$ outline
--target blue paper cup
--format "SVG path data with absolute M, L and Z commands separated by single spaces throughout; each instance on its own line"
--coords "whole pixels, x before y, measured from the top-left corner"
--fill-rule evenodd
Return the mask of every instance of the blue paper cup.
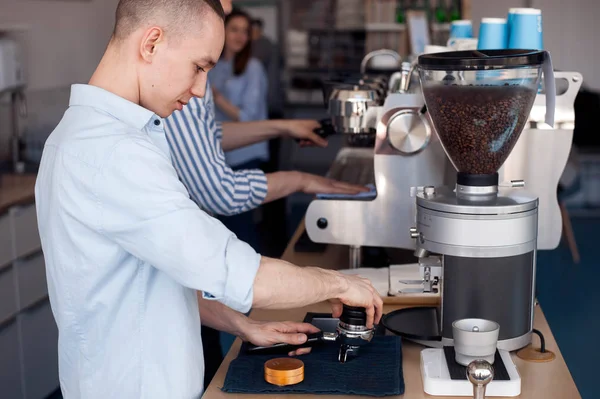
M 508 32 L 509 36 L 508 43 L 508 49 L 520 49 L 543 50 L 543 40 L 542 15 L 540 9 L 526 8 L 514 8 L 509 11 L 507 20 Z
M 481 50 L 506 49 L 508 44 L 507 20 L 500 18 L 483 18 L 480 25 L 478 40 L 478 49 Z
M 473 38 L 472 21 L 468 20 L 456 20 L 451 23 L 450 33 L 449 38 Z

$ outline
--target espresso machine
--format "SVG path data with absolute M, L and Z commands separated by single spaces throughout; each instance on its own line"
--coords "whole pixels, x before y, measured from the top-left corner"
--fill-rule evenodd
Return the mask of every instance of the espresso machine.
M 398 70 L 390 76 L 369 75 L 353 81 L 333 81 L 325 92 L 332 123 L 337 133 L 344 135 L 348 144 L 339 152 L 330 177 L 340 178 L 335 168 L 355 169 L 360 176 L 353 183 L 372 184 L 372 192 L 356 196 L 318 195 L 309 205 L 305 221 L 308 236 L 314 242 L 348 245 L 350 249 L 350 268 L 361 267 L 361 248 L 366 246 L 411 249 L 415 247 L 414 240 L 405 234 L 406 226 L 413 226 L 416 215 L 414 201 L 409 195 L 411 187 L 424 183 L 431 185 L 452 184 L 454 176 L 448 173 L 452 168 L 431 125 L 419 85 L 410 84 L 413 80 L 414 63 L 402 62 Z

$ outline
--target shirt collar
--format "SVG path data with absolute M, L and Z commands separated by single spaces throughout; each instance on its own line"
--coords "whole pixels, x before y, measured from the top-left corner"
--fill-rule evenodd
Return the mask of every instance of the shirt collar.
M 106 112 L 121 121 L 139 130 L 143 130 L 146 125 L 153 119 L 161 119 L 151 111 L 104 89 L 95 86 L 84 84 L 75 84 L 71 86 L 71 92 L 69 106 L 89 106 Z

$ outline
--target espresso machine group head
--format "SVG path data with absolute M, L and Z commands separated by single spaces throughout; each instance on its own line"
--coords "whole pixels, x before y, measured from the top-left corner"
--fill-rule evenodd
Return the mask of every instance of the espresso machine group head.
M 374 185 L 373 195 L 355 197 L 319 196 L 310 203 L 305 220 L 306 230 L 311 240 L 320 243 L 348 245 L 350 249 L 350 268 L 361 267 L 360 248 L 366 246 L 389 248 L 401 248 L 411 250 L 415 248 L 414 240 L 403 234 L 406 226 L 413 225 L 415 218 L 415 209 L 413 200 L 409 195 L 411 187 L 420 184 L 439 185 L 450 182 L 445 179 L 451 166 L 434 132 L 424 107 L 424 100 L 418 85 L 410 85 L 413 75 L 414 63 L 398 63 L 396 71 L 390 75 L 362 75 L 355 79 L 341 79 L 325 82 L 325 93 L 328 111 L 337 132 L 344 135 L 346 146 L 340 151 L 334 165 L 357 170 L 357 175 L 369 170 L 370 176 L 352 180 L 353 183 Z

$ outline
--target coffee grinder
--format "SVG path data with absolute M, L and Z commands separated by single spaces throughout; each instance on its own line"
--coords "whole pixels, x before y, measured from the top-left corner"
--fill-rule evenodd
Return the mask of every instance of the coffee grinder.
M 464 381 L 450 379 L 450 374 L 455 365 L 447 352 L 453 349 L 453 323 L 458 320 L 473 318 L 489 320 L 499 324 L 497 347 L 508 376 L 506 381 L 491 381 L 487 392 L 493 396 L 514 396 L 520 393 L 520 380 L 508 353 L 530 344 L 533 327 L 538 219 L 538 198 L 526 192 L 523 181 L 499 182 L 498 171 L 515 145 L 528 118 L 539 88 L 543 68 L 547 103 L 547 124 L 553 125 L 554 78 L 549 53 L 542 51 L 518 50 L 481 50 L 438 53 L 419 56 L 418 65 L 424 99 L 433 124 L 446 154 L 457 171 L 456 187 L 421 187 L 413 189 L 417 207 L 416 226 L 409 232 L 416 241 L 416 253 L 420 263 L 432 265 L 431 258 L 440 259 L 440 303 L 439 307 L 403 309 L 386 315 L 383 322 L 387 328 L 407 338 L 438 349 L 425 349 L 421 355 L 424 384 L 427 394 L 472 395 L 472 388 L 463 371 Z

